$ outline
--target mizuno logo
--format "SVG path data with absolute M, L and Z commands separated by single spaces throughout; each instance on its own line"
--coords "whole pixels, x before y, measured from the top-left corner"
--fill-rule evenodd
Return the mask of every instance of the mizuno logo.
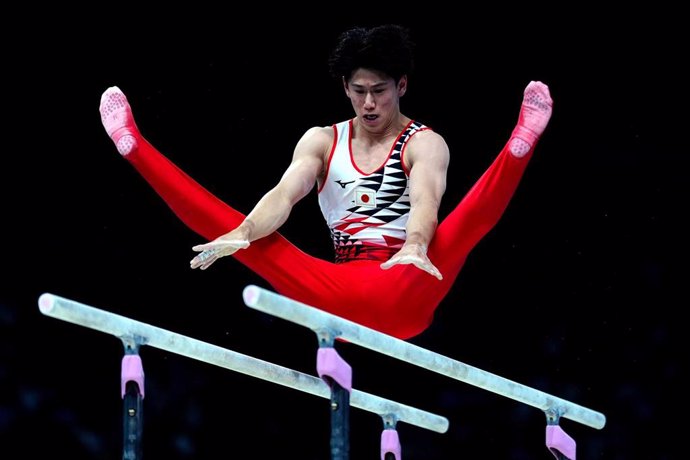
M 344 190 L 346 187 L 346 185 L 356 182 L 354 180 L 347 182 L 343 182 L 340 180 L 336 180 L 335 182 L 341 186 Z

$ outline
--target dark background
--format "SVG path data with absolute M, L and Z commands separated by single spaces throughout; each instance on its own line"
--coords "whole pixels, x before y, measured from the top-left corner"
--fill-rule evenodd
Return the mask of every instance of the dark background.
M 560 426 L 576 440 L 579 459 L 671 459 L 682 453 L 680 427 L 684 420 L 681 378 L 687 371 L 684 317 L 685 232 L 680 227 L 687 211 L 685 174 L 687 121 L 682 39 L 674 11 L 627 10 L 609 17 L 565 8 L 558 17 L 539 19 L 526 10 L 500 17 L 433 13 L 430 9 L 373 15 L 345 4 L 348 13 L 306 18 L 301 11 L 241 14 L 213 8 L 197 15 L 179 9 L 173 21 L 115 10 L 91 20 L 30 22 L 16 37 L 24 47 L 7 46 L 11 83 L 5 85 L 4 161 L 2 184 L 4 266 L 0 295 L 0 436 L 4 452 L 22 452 L 22 458 L 118 459 L 122 457 L 121 343 L 117 338 L 41 315 L 36 304 L 40 293 L 49 292 L 313 375 L 317 342 L 310 330 L 245 307 L 240 293 L 247 284 L 268 285 L 230 257 L 204 272 L 190 270 L 191 246 L 204 241 L 184 226 L 118 153 L 100 123 L 98 108 L 101 92 L 115 84 L 127 94 L 142 133 L 167 156 L 222 199 L 245 213 L 280 177 L 302 132 L 313 125 L 327 125 L 351 116 L 351 108 L 339 85 L 328 77 L 326 59 L 338 34 L 350 26 L 397 22 L 409 26 L 418 45 L 416 68 L 401 111 L 433 127 L 446 138 L 452 154 L 441 218 L 454 206 L 495 157 L 515 125 L 524 87 L 532 79 L 549 84 L 555 112 L 516 194 L 500 223 L 474 250 L 430 329 L 409 342 L 606 414 L 608 424 L 600 431 L 563 418 Z M 144 452 L 148 459 L 275 458 L 280 455 L 306 459 L 329 459 L 329 412 L 327 400 L 146 346 L 141 351 L 146 377 Z M 352 345 L 338 344 L 339 353 L 353 366 L 354 388 L 448 417 L 451 427 L 444 435 L 399 423 L 404 459 L 479 458 L 522 459 L 553 458 L 544 445 L 545 416 L 538 409 Z M 297 206 L 282 232 L 305 251 L 331 259 L 331 242 L 313 193 Z M 351 424 L 351 458 L 379 459 L 380 417 L 353 408 Z

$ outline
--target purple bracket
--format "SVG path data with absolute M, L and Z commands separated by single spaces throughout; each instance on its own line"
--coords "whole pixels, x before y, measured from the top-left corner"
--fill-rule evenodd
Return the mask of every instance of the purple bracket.
M 551 453 L 558 459 L 558 453 L 563 454 L 567 460 L 576 460 L 576 443 L 573 438 L 563 431 L 561 427 L 557 425 L 546 425 L 546 445 Z
M 317 369 L 318 375 L 323 379 L 325 375 L 331 378 L 350 393 L 352 389 L 352 371 L 351 367 L 346 361 L 342 359 L 334 348 L 330 347 L 323 347 L 318 349 L 317 354 Z M 329 380 L 325 380 L 327 384 Z
M 141 356 L 129 354 L 123 357 L 121 367 L 121 394 L 124 399 L 126 392 L 126 384 L 130 381 L 135 381 L 138 385 L 141 396 L 144 397 L 144 374 Z
M 383 429 L 381 437 L 381 460 L 385 460 L 385 456 L 389 453 L 393 453 L 395 457 L 395 460 L 401 460 L 401 446 L 397 430 L 393 429 Z

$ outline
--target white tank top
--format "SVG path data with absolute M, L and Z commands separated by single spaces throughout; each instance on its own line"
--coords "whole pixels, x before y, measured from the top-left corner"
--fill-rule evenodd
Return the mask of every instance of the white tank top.
M 335 136 L 333 148 L 329 158 L 324 182 L 318 194 L 318 200 L 323 215 L 329 227 L 334 244 L 336 264 L 354 260 L 387 260 L 400 249 L 406 238 L 406 226 L 410 211 L 409 188 L 409 178 L 403 164 L 403 156 L 407 142 L 415 132 L 429 128 L 412 120 L 402 131 L 393 144 L 387 158 L 381 167 L 369 174 L 364 173 L 355 166 L 351 150 L 352 120 L 348 120 L 333 125 Z

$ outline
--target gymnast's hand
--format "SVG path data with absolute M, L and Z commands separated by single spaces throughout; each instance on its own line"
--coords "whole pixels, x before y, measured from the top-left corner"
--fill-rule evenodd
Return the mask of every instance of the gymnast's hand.
M 228 256 L 233 254 L 240 249 L 246 249 L 251 244 L 247 239 L 239 238 L 232 231 L 230 233 L 223 235 L 208 243 L 193 246 L 193 251 L 201 252 L 190 261 L 190 265 L 192 269 L 199 268 L 202 270 L 206 269 L 217 260 L 222 257 Z
M 406 244 L 392 257 L 381 265 L 381 269 L 388 269 L 395 265 L 402 264 L 413 264 L 418 268 L 430 274 L 440 280 L 444 279 L 439 270 L 434 266 L 428 257 L 426 247 L 420 244 Z

